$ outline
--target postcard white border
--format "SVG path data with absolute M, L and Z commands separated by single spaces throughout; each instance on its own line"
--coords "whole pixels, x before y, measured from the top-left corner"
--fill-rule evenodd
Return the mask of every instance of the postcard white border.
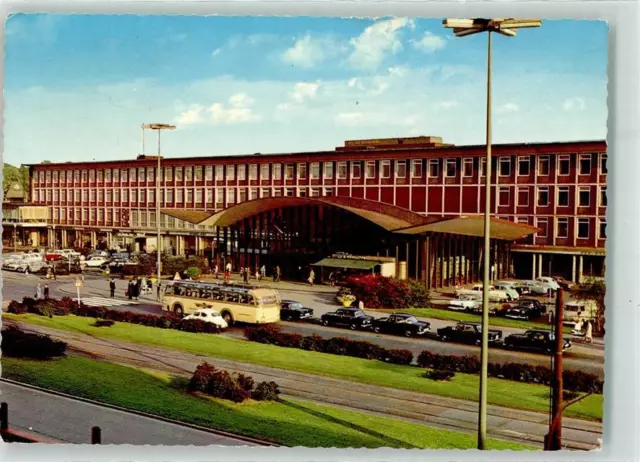
M 261 2 L 238 0 L 221 3 L 206 1 L 134 1 L 130 0 L 40 1 L 0 0 L 2 16 L 18 12 L 215 15 L 265 15 L 365 17 L 398 16 L 448 17 L 539 17 L 546 19 L 601 19 L 609 22 L 608 148 L 609 152 L 607 270 L 607 321 L 605 382 L 604 443 L 603 450 L 583 453 L 509 452 L 391 450 L 270 449 L 195 447 L 62 445 L 58 446 L 28 445 L 0 445 L 0 459 L 10 461 L 53 461 L 174 460 L 275 461 L 386 461 L 450 460 L 591 461 L 640 461 L 640 418 L 640 314 L 640 254 L 639 250 L 640 236 L 639 215 L 640 181 L 640 34 L 638 27 L 640 8 L 638 1 L 555 1 L 537 2 L 515 1 L 469 1 L 462 3 L 455 0 L 386 2 L 369 0 L 329 1 L 265 0 Z M 4 51 L 4 33 L 1 44 Z

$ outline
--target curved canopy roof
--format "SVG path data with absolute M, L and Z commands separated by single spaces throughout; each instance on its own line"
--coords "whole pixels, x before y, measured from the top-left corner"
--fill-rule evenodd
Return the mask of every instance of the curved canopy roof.
M 332 196 L 327 197 L 273 197 L 257 199 L 241 203 L 214 213 L 210 212 L 173 209 L 163 209 L 161 213 L 198 225 L 227 227 L 261 212 L 280 208 L 311 205 L 329 205 L 349 211 L 377 225 L 390 232 L 409 235 L 418 235 L 430 232 L 473 236 L 480 237 L 484 235 L 484 216 L 427 217 L 396 206 L 359 198 Z M 521 239 L 538 231 L 536 227 L 495 218 L 491 218 L 491 238 L 506 240 L 516 240 Z

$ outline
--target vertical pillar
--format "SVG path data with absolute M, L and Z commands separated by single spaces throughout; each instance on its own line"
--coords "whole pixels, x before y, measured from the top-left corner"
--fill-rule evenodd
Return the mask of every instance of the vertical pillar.
M 96 231 L 91 231 L 90 234 L 91 243 L 91 247 L 94 249 L 96 248 L 97 240 L 97 235 Z
M 414 279 L 417 281 L 421 280 L 420 279 L 420 271 L 419 267 L 420 257 L 420 242 L 418 238 L 415 242 L 415 274 Z
M 408 238 L 405 242 L 405 247 L 406 273 L 407 271 L 406 278 L 409 279 L 410 277 L 410 262 L 409 247 L 409 243 Z
M 425 239 L 425 251 L 426 255 L 425 262 L 426 271 L 425 275 L 426 287 L 427 290 L 431 290 L 432 284 L 432 260 L 431 262 L 432 254 L 432 239 L 429 235 Z
M 444 286 L 445 270 L 444 272 L 445 249 L 446 242 L 442 242 L 446 240 L 443 235 L 439 235 L 437 241 L 438 249 L 440 272 L 440 277 L 438 287 L 442 288 Z
M 539 254 L 538 257 L 538 277 L 540 277 L 543 275 L 542 266 L 543 254 Z
M 578 275 L 577 282 L 577 283 L 581 283 L 582 282 L 583 272 L 583 262 L 584 258 L 581 254 L 579 257 Z
M 577 282 L 577 278 L 576 271 L 577 271 L 576 264 L 576 255 L 572 255 L 572 275 L 571 279 L 573 283 L 576 283 Z

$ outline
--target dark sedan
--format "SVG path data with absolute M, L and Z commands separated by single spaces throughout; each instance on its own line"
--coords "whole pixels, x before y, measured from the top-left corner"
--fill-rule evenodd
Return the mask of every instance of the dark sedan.
M 368 328 L 372 325 L 373 317 L 366 314 L 362 310 L 355 308 L 342 308 L 344 309 L 339 309 L 334 312 L 325 313 L 321 317 L 321 323 L 326 326 L 344 326 L 348 327 L 352 330 Z
M 500 311 L 500 316 L 511 319 L 522 320 L 529 320 L 537 318 L 539 316 L 534 309 L 523 306 L 517 306 L 515 307 L 508 308 Z
M 300 302 L 289 300 L 282 300 L 281 303 L 280 317 L 282 320 L 297 321 L 308 318 L 312 317 L 313 313 L 313 309 L 304 307 Z
M 410 314 L 395 313 L 387 317 L 373 320 L 372 326 L 374 331 L 377 333 L 382 333 L 398 335 L 404 335 L 407 337 L 425 335 L 430 329 L 430 323 L 420 321 Z
M 515 349 L 531 350 L 550 354 L 555 351 L 555 337 L 554 332 L 542 330 L 529 330 L 521 334 L 512 334 L 506 337 L 503 344 L 508 348 Z M 570 339 L 564 339 L 563 352 L 572 347 Z
M 480 345 L 482 340 L 482 327 L 479 323 L 460 322 L 453 326 L 448 326 L 437 330 L 438 338 L 443 341 L 451 340 L 457 342 Z M 498 342 L 502 337 L 502 331 L 489 329 L 488 338 L 490 343 Z
M 530 298 L 524 298 L 519 300 L 516 306 L 518 308 L 524 308 L 529 309 L 533 317 L 539 317 L 543 315 L 547 312 L 547 306 L 543 303 L 538 300 Z

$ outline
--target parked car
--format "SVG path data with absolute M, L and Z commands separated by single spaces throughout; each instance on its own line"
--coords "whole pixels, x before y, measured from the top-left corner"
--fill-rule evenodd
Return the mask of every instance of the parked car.
M 504 339 L 504 343 L 507 348 L 514 349 L 522 349 L 543 352 L 549 354 L 553 352 L 555 348 L 555 336 L 552 331 L 540 330 L 528 330 L 521 334 L 511 334 Z M 564 338 L 563 351 L 565 351 L 571 347 L 571 340 Z
M 383 333 L 397 335 L 404 335 L 407 337 L 425 335 L 430 329 L 430 323 L 417 320 L 413 315 L 401 313 L 396 313 L 384 318 L 374 319 L 372 323 L 373 330 L 377 333 Z
M 538 300 L 529 298 L 524 298 L 519 300 L 516 306 L 518 308 L 525 308 L 531 310 L 535 317 L 539 317 L 547 313 L 547 306 L 543 303 Z
M 596 303 L 590 300 L 583 301 L 576 301 L 566 302 L 564 307 L 563 324 L 573 325 L 576 323 L 590 320 L 594 320 L 597 316 L 597 311 L 598 311 Z
M 519 306 L 510 307 L 500 311 L 499 316 L 511 319 L 524 320 L 529 320 L 537 318 L 535 311 L 527 306 L 521 306 L 517 305 Z
M 53 251 L 49 251 L 45 252 L 44 257 L 45 261 L 57 261 L 65 259 L 67 257 L 62 251 L 58 250 L 51 250 Z
M 447 306 L 448 309 L 456 311 L 472 311 L 482 306 L 482 302 L 480 300 L 460 299 L 454 299 L 450 300 Z
M 288 300 L 282 300 L 281 305 L 280 316 L 281 320 L 292 320 L 292 321 L 304 319 L 312 317 L 313 313 L 313 309 L 304 307 L 300 302 Z
M 478 323 L 460 322 L 453 326 L 448 326 L 438 329 L 437 332 L 439 339 L 443 341 L 451 340 L 456 342 L 476 344 L 481 344 L 482 336 L 482 326 Z M 502 337 L 502 330 L 489 329 L 488 336 L 490 344 L 491 343 L 499 342 Z
M 535 280 L 541 284 L 541 285 L 546 286 L 551 290 L 553 291 L 557 291 L 560 287 L 557 281 L 551 277 L 539 277 Z
M 554 276 L 553 278 L 558 284 L 561 287 L 568 290 L 572 289 L 575 285 L 576 284 L 571 281 L 567 281 L 564 277 L 560 276 Z
M 483 288 L 482 284 L 475 284 L 469 289 L 457 289 L 455 293 L 457 298 L 464 298 L 481 300 L 483 296 Z M 489 300 L 493 302 L 505 302 L 509 301 L 509 297 L 507 293 L 502 290 L 498 290 L 493 286 L 489 286 L 488 291 Z
M 521 286 L 526 288 L 526 293 L 533 295 L 547 295 L 549 291 L 549 286 L 541 284 L 540 282 L 531 280 L 525 280 L 520 282 Z
M 82 265 L 86 266 L 90 268 L 101 268 L 106 267 L 109 263 L 109 259 L 102 256 L 93 256 L 83 261 L 82 260 Z
M 495 282 L 494 285 L 495 289 L 498 290 L 504 291 L 507 295 L 509 299 L 509 301 L 514 301 L 516 300 L 521 296 L 513 286 L 513 284 L 504 283 L 500 282 Z
M 193 313 L 186 316 L 183 319 L 187 320 L 194 319 L 200 320 L 206 322 L 212 323 L 221 328 L 227 328 L 228 326 L 227 322 L 223 319 L 221 315 L 217 310 L 209 308 L 202 309 L 198 309 Z
M 350 329 L 355 330 L 359 328 L 367 328 L 371 326 L 373 320 L 372 316 L 365 314 L 362 310 L 355 308 L 342 308 L 344 309 L 339 309 L 334 312 L 325 313 L 321 317 L 321 323 L 326 326 L 348 326 Z

